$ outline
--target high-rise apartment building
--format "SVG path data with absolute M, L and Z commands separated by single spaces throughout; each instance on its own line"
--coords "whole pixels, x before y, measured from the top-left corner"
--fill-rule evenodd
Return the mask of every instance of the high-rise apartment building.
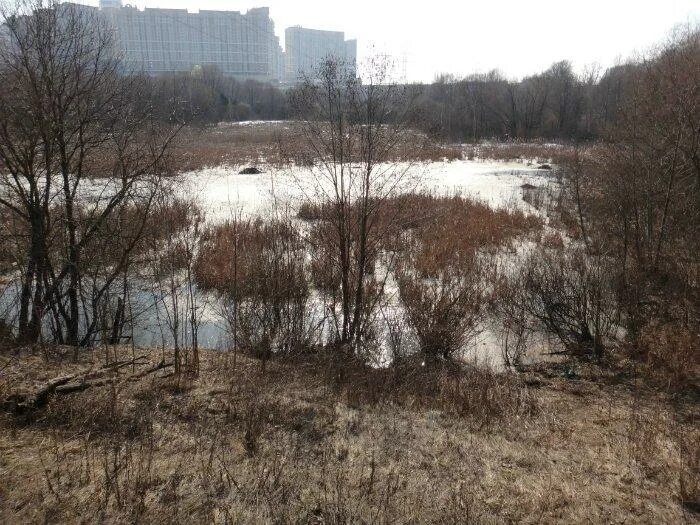
M 226 76 L 292 84 L 307 77 L 312 77 L 324 60 L 332 57 L 354 74 L 356 68 L 357 40 L 346 40 L 343 32 L 309 29 L 296 26 L 285 30 L 285 50 L 283 54 L 268 7 L 254 8 L 246 12 L 202 10 L 194 13 L 181 9 L 138 8 L 122 5 L 121 0 L 100 0 L 99 8 L 73 3 L 59 4 L 62 8 L 76 10 L 90 16 L 99 16 L 108 22 L 114 30 L 117 49 L 123 57 L 127 71 L 142 72 L 152 75 L 193 71 L 196 67 L 215 66 Z M 0 38 L 7 28 L 3 23 L 0 28 Z
M 114 25 L 118 44 L 123 52 L 127 66 L 134 70 L 141 70 L 149 74 L 189 71 L 198 66 L 216 65 L 224 75 L 266 81 L 277 81 L 282 79 L 282 51 L 267 7 L 255 8 L 243 13 L 235 11 L 216 11 L 202 10 L 194 14 L 182 9 L 159 9 L 147 8 L 142 10 L 129 6 L 121 6 L 120 0 L 100 0 L 101 13 Z
M 297 26 L 288 28 L 285 32 L 285 79 L 289 82 L 293 82 L 308 76 L 312 76 L 319 66 L 327 59 L 334 59 L 353 72 L 356 68 L 357 40 L 345 40 L 344 32 L 317 30 Z

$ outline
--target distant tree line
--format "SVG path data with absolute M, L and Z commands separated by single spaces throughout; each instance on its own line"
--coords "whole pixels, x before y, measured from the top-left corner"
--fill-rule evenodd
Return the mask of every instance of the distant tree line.
M 632 95 L 629 89 L 641 65 L 633 61 L 609 68 L 603 72 L 599 68 L 591 67 L 577 75 L 569 61 L 559 61 L 543 72 L 516 81 L 508 80 L 497 71 L 469 76 L 461 79 L 444 75 L 426 89 L 422 98 L 423 116 L 426 130 L 454 140 L 475 141 L 488 138 L 529 139 L 541 138 L 554 139 L 593 139 L 601 137 L 608 128 L 617 123 L 620 109 Z
M 450 75 L 441 75 L 433 84 L 404 86 L 413 92 L 412 103 L 418 108 L 415 126 L 437 137 L 458 141 L 476 141 L 490 138 L 511 139 L 592 139 L 600 137 L 604 129 L 615 123 L 621 106 L 627 95 L 626 88 L 640 65 L 629 63 L 609 68 L 602 74 L 598 68 L 590 68 L 578 75 L 570 62 L 561 60 L 545 71 L 519 80 L 509 80 L 497 71 L 460 78 Z M 170 117 L 175 110 L 185 122 L 201 125 L 225 121 L 262 120 L 283 120 L 290 117 L 289 100 L 294 90 L 286 90 L 274 84 L 252 80 L 241 80 L 224 76 L 216 66 L 205 66 L 192 71 L 158 76 L 153 79 L 155 104 L 162 117 Z
M 242 80 L 225 76 L 217 66 L 196 67 L 193 71 L 160 75 L 152 79 L 153 89 L 153 104 L 158 115 L 165 119 L 175 116 L 178 120 L 192 124 L 201 125 L 223 122 L 254 120 L 285 120 L 289 114 L 287 96 L 283 90 L 273 84 L 250 79 Z

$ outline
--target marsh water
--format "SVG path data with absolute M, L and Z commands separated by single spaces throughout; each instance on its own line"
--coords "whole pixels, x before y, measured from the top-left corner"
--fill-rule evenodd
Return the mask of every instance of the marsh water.
M 250 175 L 240 174 L 241 166 L 211 168 L 179 175 L 174 179 L 176 191 L 179 195 L 195 200 L 204 212 L 206 221 L 212 224 L 239 217 L 269 217 L 282 212 L 293 216 L 302 202 L 317 198 L 322 189 L 318 173 L 304 167 L 278 168 L 262 165 L 262 174 Z M 522 200 L 522 185 L 542 186 L 547 183 L 550 174 L 523 163 L 490 162 L 462 160 L 413 164 L 394 165 L 391 169 L 400 175 L 402 181 L 394 191 L 426 191 L 440 195 L 458 194 L 484 201 L 494 208 L 511 205 L 533 212 L 537 212 Z M 140 282 L 132 294 L 130 308 L 135 318 L 133 340 L 137 346 L 170 346 L 174 340 L 167 325 L 171 321 L 151 283 Z M 225 350 L 230 344 L 227 328 L 219 302 L 212 296 L 199 294 L 201 321 L 198 331 L 199 347 Z M 497 367 L 501 361 L 497 327 L 485 325 L 482 332 L 470 346 L 467 358 Z M 9 283 L 0 296 L 0 316 L 11 320 L 15 312 L 17 287 Z M 186 341 L 190 336 L 185 323 L 180 339 Z M 396 293 L 390 282 L 386 290 L 389 295 Z M 186 304 L 183 296 L 181 304 Z

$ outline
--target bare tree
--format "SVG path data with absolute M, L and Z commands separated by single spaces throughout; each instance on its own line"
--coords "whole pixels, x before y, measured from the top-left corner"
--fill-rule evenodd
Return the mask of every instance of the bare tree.
M 146 277 L 151 286 L 154 304 L 162 330 L 167 329 L 167 339 L 163 330 L 163 347 L 168 343 L 173 347 L 175 372 L 178 376 L 183 371 L 182 364 L 186 365 L 189 373 L 196 375 L 199 370 L 199 329 L 207 304 L 195 281 L 195 265 L 198 255 L 203 232 L 204 214 L 194 201 L 174 198 L 168 193 L 159 195 L 154 207 L 154 214 L 158 219 L 158 224 L 153 224 L 148 233 L 148 259 L 150 267 Z
M 55 323 L 54 339 L 72 345 L 90 344 L 97 331 L 95 309 L 127 265 L 148 216 L 166 150 L 174 131 L 155 124 L 148 103 L 148 81 L 126 73 L 113 44 L 113 32 L 96 9 L 84 6 L 31 0 L 3 8 L 5 36 L 0 43 L 0 67 L 5 81 L 0 91 L 0 203 L 27 224 L 29 233 L 23 270 L 18 329 L 21 340 L 35 341 L 40 336 L 42 320 L 48 309 Z M 138 203 L 140 226 L 111 262 L 103 266 L 98 278 L 86 282 L 85 254 L 97 243 L 111 217 L 124 203 Z
M 323 252 L 333 285 L 328 293 L 329 311 L 333 321 L 335 342 L 347 350 L 357 351 L 361 342 L 370 332 L 370 322 L 384 283 L 375 279 L 375 266 L 379 256 L 383 238 L 387 235 L 386 220 L 381 220 L 383 205 L 407 180 L 408 166 L 391 162 L 396 152 L 406 141 L 409 116 L 412 106 L 405 88 L 391 82 L 389 64 L 381 61 L 372 62 L 367 69 L 365 84 L 356 77 L 354 69 L 329 59 L 323 64 L 315 78 L 307 80 L 292 96 L 292 106 L 302 123 L 301 127 L 316 182 L 316 197 L 328 205 L 327 221 L 317 230 L 315 249 Z
M 674 323 L 678 328 L 687 329 L 697 317 L 697 273 L 700 220 L 700 106 L 698 95 L 700 88 L 700 32 L 696 29 L 686 28 L 675 34 L 667 44 L 628 69 L 625 85 L 625 95 L 618 109 L 614 125 L 608 128 L 607 143 L 576 155 L 564 178 L 565 206 L 575 211 L 574 227 L 591 254 L 602 255 L 616 261 L 618 270 L 611 275 L 629 335 L 634 339 L 647 322 Z

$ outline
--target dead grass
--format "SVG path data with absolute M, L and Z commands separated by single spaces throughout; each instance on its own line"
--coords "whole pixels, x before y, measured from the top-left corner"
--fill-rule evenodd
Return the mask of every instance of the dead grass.
M 466 251 L 471 251 L 488 246 L 500 246 L 506 244 L 521 235 L 541 230 L 543 223 L 542 219 L 532 214 L 526 214 L 522 210 L 513 208 L 492 208 L 486 203 L 456 194 L 449 197 L 428 192 L 417 192 L 392 196 L 376 205 L 379 210 L 376 229 L 386 234 L 390 238 L 389 245 L 395 244 L 402 232 L 411 231 L 421 240 L 430 241 L 432 249 L 441 244 L 451 251 L 458 245 Z M 328 220 L 333 216 L 334 210 L 330 204 L 305 201 L 300 205 L 297 217 L 305 221 L 315 221 Z M 358 214 L 354 208 L 349 213 Z
M 192 127 L 184 128 L 178 136 L 169 155 L 171 168 L 177 172 L 184 172 L 225 165 L 235 166 L 282 162 L 286 151 L 299 149 L 298 136 L 292 123 L 266 123 L 252 126 L 229 125 L 200 128 Z
M 176 139 L 169 153 L 169 168 L 175 172 L 184 172 L 225 165 L 233 166 L 264 165 L 282 166 L 287 165 L 307 165 L 313 162 L 313 157 L 307 150 L 299 122 L 281 122 L 261 123 L 246 126 L 236 125 L 226 125 L 201 128 L 189 127 L 182 130 Z M 421 161 L 456 160 L 463 156 L 460 148 L 441 144 L 428 139 L 418 132 L 414 132 L 392 155 L 391 161 Z
M 223 353 L 203 353 L 200 378 L 175 384 L 172 377 L 149 377 L 139 381 L 54 399 L 46 410 L 30 418 L 0 415 L 0 521 L 8 523 L 101 521 L 118 522 L 302 522 L 325 523 L 368 522 L 633 522 L 666 523 L 698 520 L 691 500 L 697 496 L 697 404 L 674 405 L 666 396 L 611 373 L 580 369 L 576 379 L 565 379 L 558 369 L 543 368 L 514 376 L 417 368 L 406 362 L 404 369 L 367 374 L 347 364 L 336 368 L 317 362 L 270 362 L 263 374 L 258 361 Z M 58 355 L 26 354 L 18 358 L 0 357 L 4 390 L 21 390 L 55 375 L 103 364 L 101 352 L 83 355 L 77 365 Z M 358 377 L 374 378 L 382 395 L 370 395 L 373 385 L 358 383 Z M 113 431 L 134 422 L 131 432 Z
M 270 275 L 282 272 L 275 272 L 282 263 L 283 257 L 300 257 L 300 253 L 303 248 L 301 234 L 290 221 L 278 220 L 251 219 L 238 221 L 232 220 L 208 228 L 203 234 L 197 259 L 194 266 L 194 271 L 198 284 L 205 290 L 218 292 L 224 294 L 235 289 L 238 295 L 246 298 L 265 294 L 264 286 L 269 286 Z M 295 266 L 289 272 L 279 276 L 287 287 L 294 287 L 304 277 L 297 275 Z
M 636 349 L 638 356 L 654 382 L 669 390 L 679 393 L 687 392 L 695 390 L 695 395 L 700 395 L 700 386 L 698 382 L 700 367 L 700 334 L 694 333 L 691 327 L 681 321 L 677 322 L 663 323 L 653 321 L 641 329 L 639 346 Z M 652 377 L 651 371 L 655 372 Z
M 574 154 L 574 147 L 570 145 L 539 142 L 526 142 L 512 141 L 514 142 L 486 143 L 466 147 L 465 156 L 470 159 L 477 158 L 502 161 L 511 161 L 518 160 L 527 161 L 537 165 L 552 163 L 560 165 L 570 161 Z
M 426 193 L 413 193 L 394 197 L 388 200 L 384 214 L 394 224 L 404 230 L 411 230 L 424 247 L 425 255 L 439 258 L 457 251 L 468 253 L 487 247 L 504 247 L 519 236 L 541 230 L 543 223 L 541 218 L 518 209 L 500 208 L 495 209 L 483 202 L 459 195 L 443 196 Z

